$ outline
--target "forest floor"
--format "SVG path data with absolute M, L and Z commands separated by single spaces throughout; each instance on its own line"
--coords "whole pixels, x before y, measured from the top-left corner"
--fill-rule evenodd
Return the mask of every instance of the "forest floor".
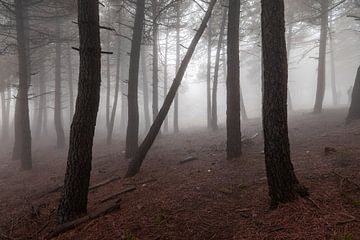
M 239 160 L 227 161 L 225 157 L 225 128 L 215 132 L 203 130 L 188 130 L 176 135 L 164 135 L 160 136 L 146 158 L 140 174 L 130 179 L 121 178 L 89 192 L 89 213 L 94 212 L 106 198 L 116 193 L 131 188 L 129 192 L 122 194 L 119 209 L 101 217 L 87 222 L 54 238 L 55 239 L 123 239 L 127 240 L 144 239 L 154 240 L 175 239 L 193 240 L 252 239 L 330 239 L 343 240 L 360 239 L 360 121 L 344 127 L 345 109 L 327 110 L 322 114 L 296 113 L 289 118 L 292 159 L 298 178 L 309 190 L 311 194 L 309 198 L 281 205 L 276 209 L 269 209 L 269 202 L 264 161 L 263 146 L 259 119 L 246 122 L 243 127 L 243 134 L 248 137 L 259 135 L 243 144 L 243 156 Z M 34 164 L 32 172 L 19 171 L 19 163 L 10 161 L 10 153 L 3 155 L 0 159 L 0 239 L 47 239 L 54 228 L 56 208 L 60 195 L 59 191 L 50 191 L 62 185 L 66 162 L 66 151 L 57 150 L 52 147 L 41 147 L 38 143 L 34 150 Z M 123 177 L 127 168 L 127 161 L 123 157 L 124 141 L 115 141 L 112 146 L 107 146 L 101 141 L 95 141 L 91 186 L 100 183 L 115 176 Z M 197 157 L 192 161 L 180 165 L 180 162 L 190 156 Z

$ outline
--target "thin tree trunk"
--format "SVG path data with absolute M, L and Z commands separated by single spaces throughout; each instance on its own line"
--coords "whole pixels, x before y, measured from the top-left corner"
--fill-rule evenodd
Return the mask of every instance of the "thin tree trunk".
M 115 117 L 117 108 L 119 92 L 120 78 L 120 72 L 121 52 L 121 44 L 120 39 L 119 37 L 118 43 L 118 47 L 116 65 L 116 74 L 115 93 L 114 100 L 112 109 L 109 124 L 107 135 L 107 143 L 109 146 L 112 142 L 112 138 L 115 120 Z
M 32 168 L 31 136 L 28 100 L 28 91 L 30 79 L 29 65 L 30 61 L 29 52 L 27 48 L 29 46 L 28 31 L 30 31 L 24 27 L 28 26 L 28 18 L 24 17 L 27 16 L 25 4 L 23 0 L 15 0 L 16 27 L 17 37 L 18 56 L 19 74 L 19 83 L 15 114 L 15 143 L 13 155 L 13 159 L 21 158 L 21 169 L 27 170 Z
M 106 55 L 106 114 L 106 120 L 105 118 L 106 123 L 106 127 L 107 129 L 109 128 L 110 114 L 110 104 L 111 86 L 110 61 L 110 54 Z M 107 49 L 110 49 L 110 45 L 111 39 L 110 31 L 107 31 L 107 40 L 106 45 Z M 110 14 L 111 12 L 109 7 L 108 12 L 108 16 L 107 21 L 109 26 L 111 17 Z
M 167 27 L 166 31 L 165 44 L 164 69 L 164 99 L 168 92 L 168 50 L 169 34 L 169 30 Z M 164 132 L 167 133 L 169 129 L 168 128 L 168 117 L 166 117 L 164 121 Z
M 336 84 L 336 78 L 335 59 L 335 50 L 333 44 L 332 24 L 333 21 L 332 16 L 332 12 L 330 12 L 330 18 L 329 37 L 330 53 L 331 71 L 331 83 L 332 95 L 333 105 L 336 106 L 338 105 L 338 100 Z
M 317 87 L 315 103 L 313 112 L 316 113 L 321 113 L 322 111 L 324 96 L 325 92 L 326 64 L 326 46 L 327 42 L 328 20 L 328 12 L 329 0 L 322 0 L 320 1 L 321 5 L 321 22 L 320 45 L 319 49 L 318 72 Z
M 206 28 L 208 22 L 211 16 L 212 11 L 217 0 L 212 0 L 200 26 L 193 39 L 190 45 L 170 88 L 169 92 L 166 97 L 164 103 L 159 112 L 148 133 L 135 155 L 132 159 L 129 165 L 126 177 L 131 177 L 138 173 L 140 169 L 142 163 L 147 153 L 151 147 L 157 136 L 161 128 L 161 126 L 168 113 L 172 103 L 179 88 L 187 67 L 189 63 L 194 52 L 195 48 L 201 37 Z
M 61 61 L 61 51 L 62 53 L 61 44 L 61 31 L 60 20 L 61 19 L 57 18 L 56 23 L 56 27 L 55 60 L 55 102 L 54 117 L 54 121 L 57 138 L 57 148 L 61 149 L 65 147 L 65 135 L 63 127 L 62 118 L 62 106 L 61 102 L 62 94 L 61 83 L 62 85 L 61 68 L 62 70 Z
M 145 122 L 145 129 L 147 130 L 149 129 L 151 124 L 150 120 L 149 101 L 148 79 L 147 74 L 148 74 L 147 70 L 146 59 L 146 53 L 145 55 L 146 48 L 144 45 L 141 49 L 141 59 L 140 57 L 142 67 L 142 71 L 143 89 L 144 114 Z
M 128 123 L 127 128 L 126 143 L 125 156 L 128 158 L 133 157 L 136 152 L 138 148 L 138 140 L 139 122 L 138 99 L 138 78 L 139 66 L 140 52 L 142 36 L 142 32 L 144 23 L 145 7 L 145 0 L 139 0 L 136 4 L 136 12 L 131 45 L 130 62 L 129 70 L 128 93 Z
M 212 47 L 212 35 L 211 18 L 209 21 L 208 33 L 207 60 L 207 79 L 206 84 L 207 104 L 207 127 L 209 130 L 212 126 L 212 122 L 211 118 L 212 114 L 211 89 L 211 70 L 212 60 L 211 62 L 212 56 L 211 57 Z
M 264 77 L 263 94 L 263 121 L 266 169 L 270 196 L 272 205 L 293 200 L 300 196 L 304 196 L 308 195 L 306 188 L 301 185 L 295 175 L 293 167 L 290 158 L 290 149 L 288 136 L 287 113 L 287 86 L 288 72 L 285 33 L 284 8 L 284 4 L 283 0 L 273 1 L 261 0 L 262 11 L 261 15 L 262 33 L 262 44 Z
M 36 138 L 40 138 L 43 125 L 43 122 L 44 110 L 46 107 L 46 100 L 45 93 L 46 95 L 45 82 L 45 76 L 44 63 L 42 62 L 38 63 L 40 64 L 39 69 L 40 67 L 39 80 L 39 92 L 40 96 L 38 108 L 39 108 L 38 113 L 36 125 Z
M 178 71 L 180 64 L 180 6 L 181 2 L 178 2 L 176 5 L 176 71 Z M 179 133 L 178 113 L 179 111 L 179 93 L 176 93 L 174 104 L 174 120 L 173 118 L 174 124 L 174 133 Z
M 228 24 L 227 45 L 227 54 L 228 58 L 227 61 L 228 69 L 226 85 L 227 91 L 227 117 L 226 121 L 227 129 L 227 144 L 226 149 L 227 155 L 227 159 L 232 159 L 237 158 L 241 156 L 241 130 L 240 107 L 240 71 L 239 48 L 239 35 L 240 1 L 236 0 L 230 0 L 229 3 Z
M 292 46 L 292 40 L 293 30 L 293 26 L 294 25 L 290 24 L 288 29 L 287 42 L 287 58 L 289 62 L 291 54 Z M 287 93 L 288 103 L 288 109 L 289 111 L 293 111 L 293 105 L 291 96 L 289 86 L 288 87 Z
M 212 130 L 216 130 L 218 129 L 218 125 L 217 120 L 218 120 L 217 111 L 217 97 L 218 81 L 220 62 L 220 54 L 221 52 L 224 35 L 226 21 L 227 13 L 227 7 L 223 7 L 223 13 L 219 36 L 218 44 L 216 54 L 215 64 L 214 75 L 213 87 L 212 98 L 212 107 L 211 126 Z
M 346 123 L 348 124 L 352 121 L 355 120 L 360 119 L 360 65 L 357 71 L 355 82 L 353 87 L 352 94 L 351 102 L 348 114 L 346 119 Z
M 3 89 L 3 91 L 1 91 L 1 98 L 2 116 L 2 138 L 3 140 L 7 140 L 9 137 L 9 117 L 6 103 L 5 90 L 7 89 Z
M 157 114 L 158 114 L 158 24 L 157 20 L 158 16 L 157 6 L 158 4 L 157 0 L 152 0 L 152 8 L 153 26 L 153 30 L 152 34 L 153 40 L 153 54 L 152 58 L 153 62 L 153 69 L 152 73 L 153 81 L 153 97 L 152 106 L 153 120 L 155 119 Z
M 68 46 L 68 51 L 67 55 L 68 59 L 67 58 L 68 66 L 68 77 L 69 95 L 69 109 L 70 121 L 71 123 L 74 113 L 74 98 L 73 81 L 73 77 L 72 60 L 71 48 L 72 47 Z
M 59 223 L 68 222 L 87 213 L 88 192 L 91 168 L 93 140 L 100 97 L 101 69 L 101 51 L 100 38 L 99 15 L 99 0 L 78 0 L 78 21 L 80 41 L 80 64 L 78 90 L 78 94 L 76 102 L 76 108 L 70 131 L 70 140 L 67 166 L 63 189 L 57 213 Z
M 240 83 L 240 109 L 242 120 L 247 121 L 248 119 L 248 118 L 245 106 L 244 99 L 242 92 L 242 87 Z

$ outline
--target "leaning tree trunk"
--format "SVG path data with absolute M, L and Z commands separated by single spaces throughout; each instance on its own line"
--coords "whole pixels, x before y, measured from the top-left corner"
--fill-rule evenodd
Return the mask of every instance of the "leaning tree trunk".
M 281 202 L 286 202 L 295 199 L 299 196 L 304 196 L 308 194 L 306 189 L 299 182 L 294 172 L 293 166 L 290 159 L 290 149 L 288 136 L 287 113 L 287 86 L 288 72 L 285 33 L 284 8 L 284 4 L 283 0 L 270 1 L 266 0 L 261 0 L 262 9 L 261 18 L 262 30 L 263 68 L 264 72 L 263 93 L 263 121 L 266 169 L 270 196 L 272 206 L 276 205 Z
M 177 2 L 176 5 L 176 72 L 178 71 L 180 64 L 180 6 L 181 2 Z M 178 113 L 179 111 L 179 95 L 180 94 L 176 93 L 174 104 L 174 116 L 173 120 L 174 124 L 174 133 L 179 133 Z
M 164 62 L 164 97 L 164 99 L 167 94 L 168 92 L 168 57 L 169 33 L 169 28 L 166 29 L 165 45 Z M 168 131 L 168 118 L 166 117 L 164 121 L 164 132 L 167 133 Z
M 360 117 L 360 66 L 357 71 L 356 77 L 354 85 L 352 92 L 351 102 L 348 114 L 346 119 L 346 123 L 348 124 L 353 120 L 359 119 Z
M 212 130 L 216 130 L 218 129 L 218 125 L 217 120 L 218 120 L 217 111 L 217 98 L 218 80 L 219 74 L 220 60 L 220 56 L 224 35 L 226 20 L 227 11 L 227 7 L 224 7 L 221 25 L 220 28 L 219 38 L 218 43 L 216 54 L 215 63 L 214 76 L 212 97 L 211 126 Z
M 143 98 L 145 125 L 145 129 L 147 130 L 149 129 L 151 124 L 150 120 L 149 101 L 148 79 L 147 74 L 148 74 L 147 69 L 146 55 L 145 52 L 146 47 L 144 45 L 141 50 L 141 58 L 142 72 L 143 94 Z
M 212 27 L 211 20 L 210 18 L 208 29 L 207 28 L 208 33 L 207 60 L 207 76 L 206 85 L 207 105 L 207 128 L 210 129 L 212 124 L 211 117 L 212 113 L 211 98 L 211 62 L 212 56 L 211 58 L 212 46 Z
M 158 6 L 157 0 L 152 0 L 152 7 L 153 27 L 152 35 L 153 41 L 153 54 L 152 58 L 153 68 L 152 74 L 153 92 L 152 106 L 153 120 L 155 119 L 157 114 L 158 114 L 158 23 L 157 21 L 158 17 L 157 4 Z
M 118 43 L 118 47 L 116 65 L 116 74 L 115 93 L 114 100 L 110 118 L 109 123 L 107 135 L 107 143 L 109 146 L 112 142 L 112 138 L 115 120 L 115 117 L 117 108 L 119 92 L 120 80 L 120 73 L 121 45 L 120 39 L 119 37 Z
M 135 155 L 132 159 L 129 165 L 126 177 L 131 177 L 135 175 L 139 172 L 141 165 L 147 153 L 151 147 L 157 136 L 161 128 L 161 126 L 169 111 L 169 110 L 179 88 L 187 67 L 189 63 L 194 52 L 195 48 L 201 37 L 206 28 L 208 22 L 211 16 L 212 11 L 217 0 L 212 0 L 200 26 L 193 39 L 182 62 L 173 82 L 162 106 L 159 112 L 148 133 Z
M 329 0 L 321 0 L 321 23 L 320 44 L 319 51 L 318 68 L 318 72 L 317 87 L 315 103 L 313 112 L 316 113 L 321 113 L 322 111 L 324 97 L 325 93 L 326 63 L 326 45 L 327 41 L 328 21 L 328 12 Z
M 136 152 L 138 148 L 139 117 L 138 104 L 138 76 L 139 66 L 140 52 L 142 37 L 142 32 L 144 23 L 145 11 L 145 0 L 139 0 L 136 4 L 136 12 L 134 25 L 133 30 L 133 34 L 131 44 L 130 63 L 129 70 L 128 93 L 128 123 L 127 128 L 126 143 L 125 156 L 128 158 L 133 157 Z
M 226 149 L 227 155 L 227 159 L 232 159 L 240 157 L 241 153 L 241 131 L 240 108 L 240 75 L 239 44 L 239 35 L 240 1 L 236 0 L 229 0 L 228 24 L 227 45 L 227 57 L 228 55 L 227 64 L 227 79 L 226 83 L 227 93 L 227 117 L 226 121 L 227 129 L 227 144 Z
M 15 0 L 16 27 L 18 55 L 19 77 L 18 93 L 16 102 L 15 125 L 15 142 L 13 155 L 13 159 L 21 158 L 21 169 L 27 170 L 32 168 L 31 136 L 28 100 L 28 91 L 30 79 L 30 74 L 29 70 L 30 64 L 28 46 L 28 29 L 24 28 L 28 25 L 27 21 L 28 21 L 25 5 L 25 1 L 21 0 Z
M 61 96 L 62 92 L 61 85 L 62 80 L 61 75 L 61 38 L 61 32 L 60 21 L 59 16 L 56 21 L 56 27 L 55 58 L 55 100 L 54 117 L 54 121 L 57 138 L 57 148 L 61 149 L 65 147 L 65 135 L 63 127 L 62 118 L 62 111 Z
M 70 131 L 70 141 L 68 153 L 68 159 L 66 172 L 63 189 L 57 213 L 59 223 L 67 222 L 84 214 L 86 214 L 87 210 L 88 192 L 91 168 L 93 140 L 100 97 L 101 69 L 101 51 L 100 38 L 99 15 L 99 0 L 78 0 L 78 20 L 80 43 L 79 51 L 80 53 L 80 64 L 78 90 L 78 94 L 76 102 L 76 108 Z

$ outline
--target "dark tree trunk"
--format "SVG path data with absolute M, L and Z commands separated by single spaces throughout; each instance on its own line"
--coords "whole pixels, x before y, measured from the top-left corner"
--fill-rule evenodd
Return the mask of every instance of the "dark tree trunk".
M 109 146 L 112 142 L 113 128 L 114 130 L 115 117 L 117 108 L 120 84 L 120 74 L 121 46 L 120 38 L 119 37 L 118 43 L 118 47 L 116 65 L 116 76 L 115 89 L 115 93 L 113 105 L 109 122 L 108 132 L 107 133 L 107 143 Z
M 133 157 L 136 152 L 138 148 L 138 140 L 139 122 L 138 99 L 138 78 L 139 66 L 140 52 L 142 37 L 142 33 L 145 14 L 145 0 L 139 0 L 136 4 L 136 12 L 131 45 L 130 62 L 129 70 L 128 93 L 128 123 L 127 128 L 126 143 L 125 156 L 128 158 Z
M 68 46 L 68 51 L 67 55 L 68 59 L 67 58 L 68 66 L 68 77 L 69 95 L 69 111 L 70 123 L 72 119 L 74 114 L 74 98 L 73 81 L 73 77 L 72 60 L 71 48 L 72 47 Z
M 360 118 L 360 66 L 357 71 L 356 77 L 352 92 L 351 102 L 348 114 L 346 119 L 346 123 L 349 124 L 352 120 L 356 120 Z
M 147 74 L 148 74 L 147 70 L 146 59 L 146 53 L 145 55 L 146 48 L 144 45 L 141 50 L 141 63 L 142 67 L 143 93 L 144 111 L 145 125 L 145 129 L 147 130 L 149 129 L 151 124 L 150 120 L 149 101 L 148 79 Z
M 13 155 L 13 159 L 21 158 L 21 169 L 27 170 L 32 168 L 31 136 L 28 100 L 28 91 L 30 80 L 30 68 L 29 64 L 30 62 L 29 58 L 30 58 L 28 49 L 28 29 L 26 29 L 28 22 L 25 4 L 25 1 L 21 0 L 15 0 L 16 27 L 17 37 L 18 56 L 19 74 L 19 83 L 16 103 L 15 124 L 15 142 Z
M 322 0 L 320 1 L 321 5 L 321 23 L 320 44 L 319 51 L 318 68 L 318 72 L 317 87 L 315 103 L 313 112 L 316 113 L 321 113 L 322 111 L 324 96 L 325 92 L 326 66 L 326 46 L 327 42 L 328 20 L 328 12 L 329 0 Z
M 262 9 L 261 18 L 262 30 L 263 68 L 264 72 L 263 95 L 263 121 L 265 152 L 265 158 L 266 168 L 271 204 L 275 205 L 295 199 L 299 196 L 303 196 L 307 195 L 307 191 L 299 182 L 295 175 L 293 167 L 290 158 L 290 149 L 288 136 L 287 115 L 287 80 L 288 76 L 286 47 L 285 34 L 284 9 L 284 4 L 283 0 L 270 1 L 266 0 L 261 0 Z
M 218 126 L 217 119 L 218 121 L 217 110 L 217 99 L 218 79 L 219 75 L 220 59 L 220 54 L 221 52 L 224 35 L 226 21 L 227 11 L 227 7 L 224 7 L 221 25 L 220 28 L 219 38 L 218 43 L 216 54 L 215 64 L 214 75 L 213 88 L 212 97 L 211 126 L 212 130 L 218 130 Z
M 181 2 L 178 2 L 176 5 L 176 72 L 178 71 L 180 64 L 180 16 L 180 6 Z M 179 111 L 179 93 L 176 93 L 174 104 L 174 120 L 173 118 L 174 126 L 174 133 L 179 133 L 178 113 Z
M 38 108 L 39 108 L 38 113 L 36 125 L 36 138 L 40 138 L 43 125 L 44 108 L 45 110 L 46 106 L 46 97 L 45 78 L 45 74 L 44 63 L 42 62 L 38 63 L 40 64 L 39 69 L 40 67 L 39 80 L 39 92 L 40 96 Z
M 164 99 L 167 94 L 168 92 L 168 50 L 169 34 L 169 30 L 167 27 L 166 31 L 165 44 L 164 62 Z M 168 128 L 168 118 L 166 117 L 164 121 L 164 132 L 167 133 L 169 129 Z
M 153 120 L 155 119 L 157 114 L 158 114 L 158 25 L 157 20 L 158 16 L 157 4 L 158 6 L 157 0 L 152 0 L 152 6 L 153 26 L 153 30 L 152 34 L 153 40 L 153 54 L 152 58 L 153 68 L 152 74 L 153 92 L 152 110 L 153 116 Z
M 227 127 L 227 145 L 226 149 L 227 153 L 227 158 L 232 159 L 240 157 L 241 153 L 241 131 L 240 108 L 240 71 L 239 48 L 239 35 L 240 1 L 236 0 L 229 0 L 228 24 L 227 45 L 227 57 L 228 55 L 227 63 L 228 67 L 227 68 L 228 73 L 227 74 L 226 89 L 227 87 L 227 117 L 226 121 Z
M 211 62 L 212 56 L 211 57 L 212 47 L 212 34 L 211 23 L 211 19 L 209 20 L 208 33 L 208 37 L 207 56 L 207 79 L 206 84 L 207 104 L 207 128 L 210 129 L 211 127 L 212 122 L 211 119 L 212 114 L 211 95 L 211 70 L 212 60 Z
M 289 62 L 291 54 L 292 46 L 292 42 L 293 28 L 292 24 L 290 24 L 288 29 L 287 42 L 287 58 Z M 288 109 L 289 111 L 293 111 L 293 105 L 291 96 L 290 91 L 288 86 L 287 95 L 288 101 L 287 99 L 288 105 Z
M 62 95 L 61 97 L 62 91 L 61 86 L 62 82 L 61 71 L 61 36 L 61 32 L 60 19 L 58 18 L 56 22 L 56 27 L 55 60 L 55 102 L 54 117 L 54 121 L 57 138 L 57 148 L 61 149 L 65 147 L 65 136 L 62 121 L 62 106 L 61 101 Z
M 131 177 L 135 175 L 139 172 L 141 165 L 147 153 L 151 147 L 157 136 L 161 128 L 161 126 L 168 113 L 177 91 L 180 86 L 182 80 L 188 65 L 194 52 L 195 48 L 201 37 L 206 28 L 208 22 L 211 16 L 212 11 L 217 0 L 212 0 L 200 26 L 193 39 L 190 45 L 170 88 L 169 92 L 166 97 L 164 103 L 159 112 L 148 133 L 135 155 L 132 159 L 129 165 L 126 177 Z
M 67 166 L 63 190 L 57 213 L 59 223 L 67 222 L 84 214 L 87 212 L 88 189 L 91 169 L 93 140 L 100 97 L 101 69 L 101 51 L 100 38 L 99 15 L 99 0 L 78 0 L 78 16 L 80 44 L 80 64 L 78 88 L 78 94 L 76 102 L 76 108 L 70 131 L 70 140 Z

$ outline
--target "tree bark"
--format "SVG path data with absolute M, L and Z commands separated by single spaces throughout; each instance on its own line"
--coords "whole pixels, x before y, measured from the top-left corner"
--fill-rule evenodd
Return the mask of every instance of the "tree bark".
M 37 119 L 36 128 L 36 138 L 40 138 L 43 126 L 44 114 L 44 110 L 46 107 L 46 95 L 45 78 L 45 74 L 44 63 L 42 62 L 38 63 L 40 64 L 39 69 L 40 67 L 39 78 L 39 92 L 40 96 L 39 103 L 39 107 Z
M 287 58 L 289 62 L 291 54 L 292 46 L 292 40 L 293 30 L 293 26 L 291 23 L 288 28 L 287 43 Z M 289 86 L 288 87 L 287 93 L 288 103 L 288 109 L 289 111 L 293 111 L 293 105 L 291 96 Z
M 180 10 L 180 6 L 181 2 L 177 2 L 176 7 L 176 72 L 178 71 L 180 64 L 180 20 L 181 16 Z M 174 120 L 173 118 L 174 126 L 174 133 L 179 133 L 178 113 L 179 111 L 179 93 L 176 93 L 174 104 Z
M 349 124 L 351 121 L 356 120 L 360 118 L 360 68 L 359 66 L 356 76 L 355 81 L 352 92 L 351 102 L 348 114 L 346 119 L 346 123 Z
M 222 47 L 222 43 L 223 41 L 225 28 L 227 12 L 227 7 L 224 7 L 223 13 L 218 42 L 215 61 L 214 77 L 213 86 L 212 97 L 211 126 L 212 130 L 218 130 L 218 126 L 217 119 L 218 121 L 217 110 L 217 99 L 218 79 L 219 75 L 220 59 L 220 55 Z
M 78 20 L 80 43 L 79 51 L 80 55 L 80 64 L 78 88 L 78 94 L 76 102 L 76 108 L 70 131 L 70 140 L 67 166 L 63 189 L 57 213 L 59 223 L 67 222 L 85 214 L 87 210 L 88 192 L 91 168 L 93 140 L 100 97 L 101 69 L 101 51 L 100 38 L 99 15 L 99 0 L 78 0 Z
M 329 37 L 330 53 L 331 71 L 331 81 L 332 97 L 333 105 L 336 106 L 338 105 L 338 100 L 336 84 L 336 78 L 335 59 L 335 50 L 333 44 L 332 24 L 333 21 L 332 16 L 332 12 L 330 12 Z
M 105 118 L 106 123 L 106 127 L 109 131 L 110 112 L 110 105 L 111 85 L 111 78 L 110 56 L 108 53 L 106 56 L 106 110 L 105 115 L 106 113 L 106 120 Z M 107 31 L 107 35 L 106 44 L 107 49 L 110 49 L 111 42 L 111 38 L 110 31 Z M 108 15 L 107 22 L 110 27 L 111 12 L 109 7 L 108 11 Z
M 148 79 L 147 73 L 148 75 L 146 62 L 146 56 L 145 51 L 146 53 L 146 48 L 144 45 L 141 49 L 141 59 L 140 57 L 142 67 L 143 93 L 144 111 L 145 125 L 145 129 L 147 130 L 150 128 L 151 124 L 150 120 L 149 101 Z
M 153 84 L 153 97 L 152 106 L 153 120 L 155 119 L 157 114 L 158 114 L 158 24 L 157 20 L 158 16 L 158 9 L 157 11 L 158 5 L 158 1 L 156 0 L 152 0 L 152 8 L 153 26 L 153 30 L 152 34 L 153 40 L 153 54 L 152 58 L 153 66 L 152 76 Z
M 130 62 L 129 70 L 128 93 L 128 120 L 126 142 L 125 156 L 128 158 L 133 157 L 136 152 L 138 148 L 138 140 L 139 122 L 138 99 L 138 76 L 139 66 L 140 52 L 142 37 L 142 32 L 144 23 L 145 7 L 145 0 L 138 0 L 136 4 L 136 12 L 131 45 Z
M 19 75 L 19 83 L 16 103 L 15 124 L 15 142 L 13 155 L 13 159 L 21 158 L 21 168 L 24 170 L 28 170 L 32 168 L 31 136 L 28 100 L 28 91 L 30 79 L 30 58 L 28 48 L 29 44 L 28 33 L 29 29 L 25 29 L 28 25 L 28 21 L 25 4 L 25 1 L 21 0 L 15 0 L 16 27 L 18 55 Z
M 108 130 L 107 135 L 107 143 L 109 146 L 112 142 L 112 138 L 115 120 L 115 117 L 117 108 L 119 92 L 120 80 L 120 74 L 121 46 L 120 38 L 119 37 L 118 42 L 117 58 L 116 63 L 116 76 L 115 89 L 115 93 L 113 105 L 109 122 Z
M 2 138 L 3 140 L 7 140 L 9 137 L 9 117 L 7 109 L 5 93 L 6 89 L 5 87 L 1 92 L 1 98 L 2 116 Z
M 322 111 L 324 96 L 325 92 L 326 64 L 326 46 L 327 42 L 328 20 L 328 12 L 329 0 L 322 0 L 320 1 L 321 5 L 321 22 L 320 45 L 319 49 L 318 72 L 317 87 L 315 103 L 313 112 L 316 113 L 321 113 Z
M 183 60 L 170 88 L 169 92 L 166 97 L 164 103 L 159 112 L 148 133 L 135 155 L 132 159 L 129 165 L 126 177 L 131 177 L 135 175 L 139 172 L 141 165 L 147 153 L 151 147 L 157 136 L 161 128 L 161 126 L 168 113 L 172 103 L 174 100 L 176 93 L 179 88 L 187 67 L 189 63 L 194 52 L 195 48 L 201 37 L 206 28 L 208 22 L 211 16 L 212 11 L 217 0 L 212 0 L 209 5 L 208 9 L 203 19 L 201 24 L 192 41 Z
M 207 104 L 207 127 L 209 130 L 212 126 L 211 116 L 212 116 L 211 94 L 211 70 L 212 60 L 211 62 L 212 56 L 211 57 L 212 47 L 212 38 L 211 19 L 209 20 L 208 33 L 207 60 L 207 79 L 206 84 Z
M 226 89 L 227 87 L 227 117 L 226 121 L 227 129 L 227 144 L 226 149 L 227 155 L 227 159 L 232 159 L 240 157 L 241 153 L 241 131 L 240 108 L 240 71 L 239 48 L 239 35 L 240 1 L 236 0 L 229 0 L 228 24 L 227 45 L 227 57 L 228 55 L 227 63 L 228 67 L 227 68 L 228 73 L 227 74 Z
M 74 97 L 73 82 L 73 78 L 72 59 L 71 48 L 69 44 L 68 48 L 68 52 L 67 54 L 68 60 L 67 58 L 68 66 L 68 78 L 69 96 L 69 109 L 70 121 L 71 123 L 74 113 Z
M 63 127 L 62 118 L 62 106 L 61 102 L 62 94 L 61 83 L 62 85 L 61 68 L 61 51 L 62 53 L 61 44 L 61 31 L 60 20 L 61 19 L 57 18 L 56 23 L 56 27 L 55 58 L 55 102 L 54 117 L 54 121 L 57 138 L 57 148 L 61 149 L 65 147 L 65 135 Z
M 290 159 L 290 149 L 288 136 L 287 113 L 287 86 L 288 72 L 285 33 L 284 8 L 284 4 L 283 0 L 267 1 L 269 0 L 261 0 L 262 11 L 261 16 L 264 81 L 263 84 L 263 121 L 266 169 L 270 196 L 272 206 L 293 200 L 300 196 L 304 196 L 308 195 L 307 190 L 299 182 L 294 172 L 293 166 Z
M 169 34 L 169 30 L 167 27 L 166 31 L 165 44 L 164 62 L 164 99 L 167 94 L 168 92 L 168 56 Z M 169 130 L 168 123 L 168 117 L 166 117 L 164 121 L 164 131 L 166 134 Z

